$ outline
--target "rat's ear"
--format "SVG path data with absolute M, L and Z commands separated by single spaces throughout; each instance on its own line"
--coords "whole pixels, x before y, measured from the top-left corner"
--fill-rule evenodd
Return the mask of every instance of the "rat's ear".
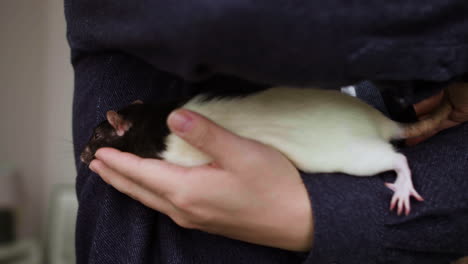
M 122 121 L 123 118 L 115 111 L 111 110 L 107 112 L 106 115 L 107 120 L 112 127 L 117 130 L 117 129 L 119 125 Z
M 111 110 L 106 113 L 106 116 L 109 123 L 116 131 L 117 135 L 122 136 L 130 129 L 131 125 L 132 124 L 128 121 L 123 119 L 122 115 L 121 117 L 117 112 Z
M 138 99 L 138 100 L 133 101 L 131 104 L 143 104 L 143 101 Z

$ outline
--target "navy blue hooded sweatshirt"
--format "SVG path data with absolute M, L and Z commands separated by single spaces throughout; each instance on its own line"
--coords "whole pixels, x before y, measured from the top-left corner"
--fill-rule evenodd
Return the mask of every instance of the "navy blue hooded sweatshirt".
M 75 76 L 74 118 L 73 123 L 75 153 L 77 157 L 95 127 L 108 109 L 117 109 L 136 99 L 155 102 L 206 91 L 226 94 L 252 91 L 273 84 L 300 85 L 320 84 L 331 87 L 366 80 L 376 81 L 386 94 L 404 99 L 405 105 L 416 102 L 453 81 L 465 80 L 468 72 L 468 1 L 462 0 L 412 2 L 404 1 L 356 1 L 334 0 L 327 1 L 233 0 L 143 0 L 139 1 L 107 0 L 64 0 L 68 27 L 67 36 L 71 47 Z M 77 160 L 77 193 L 79 201 L 76 241 L 78 263 L 338 263 L 446 263 L 468 253 L 468 124 L 448 130 L 417 146 L 400 150 L 408 157 L 414 176 L 415 187 L 427 199 L 422 203 L 414 203 L 410 216 L 397 217 L 387 209 L 392 194 L 383 183 L 394 179 L 391 172 L 368 178 L 358 178 L 340 174 L 301 175 L 312 201 L 315 222 L 314 245 L 312 250 L 303 254 L 245 243 L 198 231 L 180 228 L 167 217 L 144 206 L 113 189 Z M 379 106 L 383 105 L 379 93 L 365 82 L 358 87 L 358 95 Z

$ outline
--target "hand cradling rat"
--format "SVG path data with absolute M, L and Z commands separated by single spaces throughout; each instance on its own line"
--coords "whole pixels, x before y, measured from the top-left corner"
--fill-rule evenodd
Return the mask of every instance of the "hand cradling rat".
M 358 176 L 371 176 L 385 171 L 394 170 L 397 176 L 395 183 L 385 183 L 394 193 L 390 205 L 391 210 L 397 208 L 398 214 L 410 212 L 410 196 L 420 201 L 424 200 L 414 188 L 406 157 L 395 150 L 389 141 L 419 136 L 434 130 L 451 111 L 451 105 L 446 101 L 426 119 L 412 124 L 401 124 L 389 119 L 375 109 L 356 98 L 334 91 L 327 90 L 275 87 L 243 97 L 214 98 L 201 95 L 186 101 L 153 105 L 137 101 L 117 112 L 107 111 L 107 120 L 96 127 L 88 144 L 81 155 L 81 160 L 89 164 L 94 158 L 95 151 L 102 147 L 111 147 L 147 158 L 158 158 L 183 166 L 196 166 L 211 163 L 212 159 L 170 132 L 166 122 L 168 115 L 174 110 L 181 107 L 201 114 L 223 127 L 241 136 L 258 141 L 279 150 L 299 169 L 305 172 L 340 172 Z

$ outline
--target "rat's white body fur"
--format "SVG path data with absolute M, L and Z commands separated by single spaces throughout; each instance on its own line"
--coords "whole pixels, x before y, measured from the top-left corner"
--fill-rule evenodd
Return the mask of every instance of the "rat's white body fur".
M 397 123 L 388 119 L 375 109 L 356 98 L 334 91 L 314 89 L 285 88 L 277 87 L 245 97 L 221 99 L 204 101 L 202 97 L 196 97 L 182 107 L 202 114 L 219 125 L 241 136 L 255 140 L 271 146 L 280 151 L 286 156 L 300 169 L 306 172 L 342 172 L 358 176 L 369 176 L 388 170 L 397 170 L 395 163 L 401 163 L 403 157 L 394 150 L 388 140 L 400 137 L 402 129 Z M 184 166 L 195 166 L 209 163 L 213 160 L 172 133 L 166 139 L 167 149 L 160 155 L 167 161 Z

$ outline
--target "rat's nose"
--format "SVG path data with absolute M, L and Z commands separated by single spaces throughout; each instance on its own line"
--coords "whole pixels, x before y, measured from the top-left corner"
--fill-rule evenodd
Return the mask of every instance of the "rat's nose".
M 80 161 L 84 163 L 86 163 L 85 158 L 84 159 L 83 155 L 84 154 L 80 155 Z
M 81 154 L 80 157 L 81 162 L 88 164 L 89 162 L 88 156 L 89 158 L 90 154 L 90 149 L 88 145 Z

